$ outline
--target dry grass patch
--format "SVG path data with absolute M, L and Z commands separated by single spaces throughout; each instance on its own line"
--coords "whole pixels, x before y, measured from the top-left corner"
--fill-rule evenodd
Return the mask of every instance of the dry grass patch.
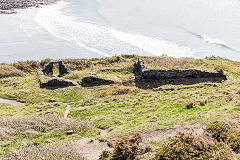
M 185 69 L 190 68 L 196 66 L 202 62 L 194 59 L 188 58 L 178 58 L 163 56 L 160 57 L 143 57 L 145 61 L 147 67 L 153 69 Z
M 58 130 L 75 129 L 79 129 L 83 130 L 92 127 L 90 124 L 84 123 L 79 121 L 75 119 L 67 119 L 67 120 L 62 117 L 55 115 L 48 115 L 44 116 L 33 116 L 24 118 L 22 117 L 16 117 L 11 119 L 7 118 L 5 118 L 1 119 L 0 124 L 1 128 L 9 128 L 12 130 L 19 131 L 23 132 L 32 129 L 30 130 L 34 130 L 38 132 L 48 132 L 54 130 Z
M 89 123 L 83 122 L 76 119 L 65 119 L 62 117 L 55 115 L 46 115 L 44 116 L 38 116 L 24 117 L 4 118 L 0 119 L 0 153 L 7 153 L 13 150 L 23 146 L 40 146 L 48 144 L 60 144 L 66 139 L 71 139 L 71 136 L 80 137 L 89 135 L 95 133 L 94 126 Z
M 39 160 L 44 160 L 42 159 L 49 160 L 83 160 L 85 159 L 81 157 L 83 156 L 77 152 L 77 148 L 74 147 L 70 145 L 61 146 L 57 147 L 53 146 L 48 146 L 40 148 L 32 147 L 27 148 L 23 148 L 12 153 L 5 155 L 2 156 L 2 159 L 9 160 L 34 160 L 32 159 Z M 0 158 L 1 160 L 1 156 Z
M 11 65 L 5 64 L 0 64 L 0 78 L 3 78 L 17 76 L 23 76 L 24 74 L 24 72 L 18 69 Z

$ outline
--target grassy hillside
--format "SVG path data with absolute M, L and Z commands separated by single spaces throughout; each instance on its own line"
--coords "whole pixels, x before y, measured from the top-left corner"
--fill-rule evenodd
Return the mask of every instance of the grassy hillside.
M 69 67 L 71 73 L 63 77 L 69 79 L 76 81 L 80 84 L 83 77 L 96 73 L 98 77 L 116 81 L 116 84 L 99 86 L 86 87 L 80 86 L 50 90 L 39 87 L 39 80 L 36 72 L 47 60 L 40 62 L 22 62 L 11 64 L 0 64 L 0 98 L 12 99 L 26 103 L 20 106 L 13 106 L 5 104 L 0 104 L 1 113 L 0 114 L 0 140 L 1 151 L 6 153 L 24 146 L 43 146 L 48 144 L 55 145 L 65 144 L 78 139 L 83 136 L 88 137 L 95 137 L 100 131 L 105 130 L 107 133 L 102 139 L 120 136 L 138 131 L 148 130 L 165 129 L 179 125 L 199 124 L 206 124 L 215 120 L 235 120 L 237 124 L 240 111 L 240 63 L 216 57 L 200 59 L 161 57 L 143 57 L 146 63 L 147 69 L 187 69 L 192 68 L 210 71 L 216 71 L 222 68 L 227 76 L 227 81 L 218 81 L 215 79 L 195 79 L 165 80 L 157 82 L 138 82 L 135 78 L 133 63 L 137 60 L 137 56 L 125 55 L 121 55 L 126 60 L 120 63 L 117 57 L 98 59 L 85 60 L 81 59 L 70 59 L 64 60 L 65 64 Z M 71 109 L 68 117 L 70 118 L 69 122 L 63 122 L 63 117 L 66 107 L 71 102 Z M 122 94 L 112 94 L 115 89 L 135 90 Z M 35 121 L 38 121 L 44 129 L 40 128 L 36 129 Z M 70 135 L 66 135 L 67 130 L 74 130 L 74 134 Z M 52 119 L 56 119 L 60 122 L 56 125 Z

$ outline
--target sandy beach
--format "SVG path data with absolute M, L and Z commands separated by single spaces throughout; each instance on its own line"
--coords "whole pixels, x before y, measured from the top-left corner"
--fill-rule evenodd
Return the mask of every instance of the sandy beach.
M 57 59 L 70 58 L 76 58 L 80 57 L 84 58 L 95 57 L 97 56 L 87 50 L 76 45 L 53 36 L 50 34 L 35 21 L 35 17 L 40 8 L 31 7 L 26 9 L 17 9 L 17 14 L 0 14 L 0 22 L 4 22 L 0 26 L 0 51 L 1 49 L 0 58 L 0 63 L 7 63 L 19 61 L 30 60 L 39 60 L 47 58 Z M 0 1 L 0 3 L 4 1 Z

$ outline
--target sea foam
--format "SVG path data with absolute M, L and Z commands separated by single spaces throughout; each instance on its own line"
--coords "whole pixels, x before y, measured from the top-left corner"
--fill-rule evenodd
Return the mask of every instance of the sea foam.
M 134 54 L 151 56 L 152 55 L 158 56 L 165 55 L 176 57 L 193 57 L 194 51 L 189 48 L 180 46 L 171 42 L 140 34 L 124 32 L 118 30 L 110 26 L 105 26 L 90 22 L 85 21 L 80 19 L 76 19 L 73 17 L 68 15 L 64 15 L 63 9 L 70 3 L 66 2 L 59 2 L 59 3 L 49 6 L 44 7 L 39 10 L 35 18 L 35 21 L 44 28 L 52 35 L 54 36 L 73 43 L 102 56 L 107 57 L 120 54 Z

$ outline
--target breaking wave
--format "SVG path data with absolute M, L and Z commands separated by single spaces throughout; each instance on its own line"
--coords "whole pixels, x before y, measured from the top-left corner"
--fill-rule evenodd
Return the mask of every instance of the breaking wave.
M 52 35 L 67 41 L 71 42 L 99 55 L 106 57 L 122 54 L 134 54 L 150 56 L 153 55 L 158 56 L 162 55 L 166 55 L 176 57 L 194 57 L 193 55 L 194 51 L 190 48 L 179 46 L 171 42 L 139 34 L 123 32 L 117 30 L 109 26 L 105 26 L 82 21 L 78 21 L 72 17 L 64 14 L 61 10 L 65 8 L 69 3 L 65 2 L 59 2 L 59 3 L 49 6 L 40 9 L 35 17 L 35 21 L 45 29 Z
M 222 47 L 236 52 L 240 52 L 240 50 L 234 48 L 230 46 L 230 45 L 223 41 L 218 39 L 212 38 L 209 37 L 204 35 L 194 33 L 192 32 L 188 32 L 191 34 L 205 41 L 206 43 Z

